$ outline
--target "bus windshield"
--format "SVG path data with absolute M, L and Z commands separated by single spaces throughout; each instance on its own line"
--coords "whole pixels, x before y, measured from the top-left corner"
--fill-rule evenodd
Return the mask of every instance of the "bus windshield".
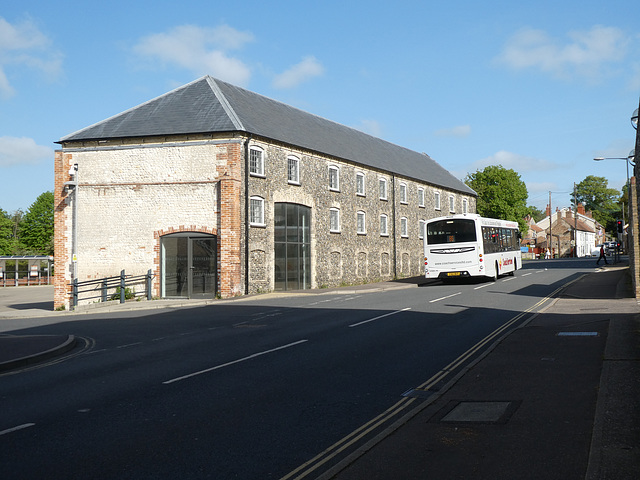
M 477 240 L 475 222 L 469 219 L 446 219 L 427 224 L 427 244 L 444 244 L 468 242 L 473 242 Z

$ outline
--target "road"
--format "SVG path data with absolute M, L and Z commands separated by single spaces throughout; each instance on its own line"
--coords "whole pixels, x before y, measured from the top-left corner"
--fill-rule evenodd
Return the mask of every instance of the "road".
M 53 324 L 43 318 L 42 324 L 12 334 L 74 334 L 81 339 L 79 347 L 68 355 L 46 365 L 0 376 L 0 478 L 155 478 L 207 478 L 222 479 L 313 478 L 428 397 L 504 333 L 534 315 L 561 286 L 594 269 L 594 260 L 531 262 L 513 276 L 501 278 L 496 282 L 430 283 L 421 287 L 381 292 L 266 295 L 198 308 L 73 316 Z

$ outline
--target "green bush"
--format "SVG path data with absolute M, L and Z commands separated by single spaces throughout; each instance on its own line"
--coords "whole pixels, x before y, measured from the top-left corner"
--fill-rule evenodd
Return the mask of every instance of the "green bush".
M 125 287 L 125 300 L 133 299 L 135 297 L 134 293 L 129 287 Z M 121 291 L 121 287 L 117 287 L 116 292 L 111 296 L 111 300 L 120 300 Z

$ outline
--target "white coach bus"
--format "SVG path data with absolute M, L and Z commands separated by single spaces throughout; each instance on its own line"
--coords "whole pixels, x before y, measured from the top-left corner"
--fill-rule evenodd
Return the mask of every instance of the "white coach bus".
M 508 274 L 513 275 L 516 270 L 522 268 L 520 245 L 520 234 L 517 222 L 486 218 L 473 214 L 460 214 L 431 219 L 426 222 L 424 238 L 424 255 L 425 275 L 427 279 L 439 278 L 443 279 L 481 276 L 497 279 L 499 275 Z

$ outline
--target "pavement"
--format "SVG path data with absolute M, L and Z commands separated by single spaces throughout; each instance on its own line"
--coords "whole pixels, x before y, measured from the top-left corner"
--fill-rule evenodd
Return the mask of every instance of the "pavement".
M 605 266 L 581 277 L 559 292 L 545 308 L 495 342 L 483 355 L 459 372 L 447 383 L 423 392 L 415 407 L 381 433 L 318 478 L 344 480 L 365 478 L 369 480 L 442 478 L 449 479 L 551 479 L 621 480 L 640 478 L 640 306 L 631 291 L 628 263 Z M 18 335 L 0 334 L 0 373 L 13 371 L 64 354 L 75 347 L 74 336 Z M 42 309 L 46 303 L 37 301 L 38 295 L 26 292 L 33 302 L 8 302 L 0 289 L 0 321 L 25 317 L 61 314 Z M 153 301 L 106 305 L 83 310 L 76 314 L 156 308 L 182 308 L 212 303 L 208 301 Z M 340 289 L 344 294 L 366 289 L 386 290 L 416 287 L 420 278 Z M 291 294 L 321 294 L 329 291 L 317 290 Z

